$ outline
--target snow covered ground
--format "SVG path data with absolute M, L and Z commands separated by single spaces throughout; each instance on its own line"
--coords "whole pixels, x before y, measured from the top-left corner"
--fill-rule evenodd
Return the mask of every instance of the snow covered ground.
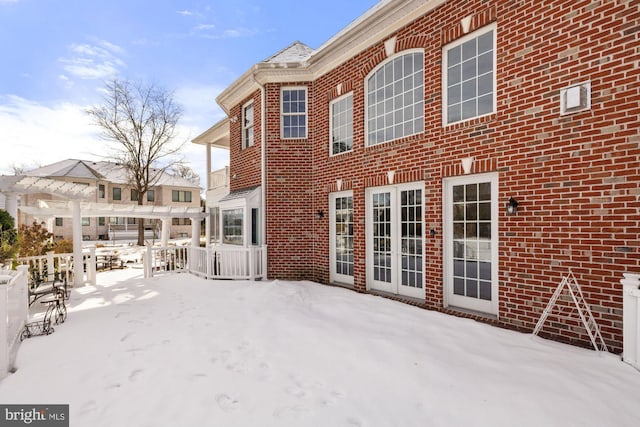
M 186 274 L 143 279 L 141 269 L 100 272 L 97 286 L 74 289 L 67 323 L 57 326 L 54 335 L 25 340 L 18 354 L 17 371 L 0 383 L 0 403 L 70 404 L 71 426 L 552 426 L 640 426 L 640 373 L 611 355 L 606 355 L 521 334 L 371 296 L 311 283 L 205 281 Z

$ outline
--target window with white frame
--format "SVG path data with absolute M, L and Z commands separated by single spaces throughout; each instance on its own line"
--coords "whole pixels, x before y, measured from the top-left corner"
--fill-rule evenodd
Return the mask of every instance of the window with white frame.
M 335 266 L 337 274 L 349 276 L 353 276 L 354 263 L 353 252 L 353 195 L 341 197 L 335 197 Z
M 216 242 L 216 243 L 220 241 L 220 207 L 214 207 L 210 209 L 210 234 L 211 242 Z
M 191 202 L 192 200 L 192 192 L 190 191 L 172 190 L 172 201 L 175 202 Z
M 243 107 L 242 112 L 242 148 L 247 148 L 253 146 L 254 140 L 254 106 L 252 101 Z
M 228 244 L 243 245 L 243 222 L 244 210 L 241 208 L 222 210 L 222 243 Z
M 367 145 L 373 145 L 416 134 L 424 131 L 424 52 L 420 51 L 411 51 L 396 56 L 379 65 L 366 80 L 367 106 Z
M 352 150 L 353 146 L 353 94 L 349 93 L 331 102 L 330 106 L 331 128 L 331 155 L 334 155 Z
M 307 93 L 306 88 L 283 88 L 281 92 L 281 130 L 282 128 L 281 137 L 284 139 L 307 138 Z
M 446 46 L 443 52 L 443 78 L 444 102 L 443 113 L 445 125 L 470 119 L 495 112 L 495 25 L 491 25 L 468 35 Z

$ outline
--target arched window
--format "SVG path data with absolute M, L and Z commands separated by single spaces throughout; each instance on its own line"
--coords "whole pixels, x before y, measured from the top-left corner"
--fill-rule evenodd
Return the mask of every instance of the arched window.
M 419 133 L 424 132 L 424 55 L 422 50 L 414 50 L 396 56 L 379 65 L 366 79 L 367 107 L 367 145 L 373 145 Z

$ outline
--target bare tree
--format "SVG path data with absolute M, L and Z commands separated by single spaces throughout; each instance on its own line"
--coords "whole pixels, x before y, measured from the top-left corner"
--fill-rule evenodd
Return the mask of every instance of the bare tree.
M 178 176 L 187 180 L 198 186 L 200 185 L 200 176 L 189 166 L 183 163 L 175 163 L 172 168 L 172 175 Z
M 177 156 L 184 143 L 175 144 L 176 128 L 182 113 L 182 109 L 174 100 L 173 93 L 153 85 L 115 79 L 106 83 L 102 104 L 88 109 L 87 112 L 97 126 L 101 128 L 101 137 L 112 143 L 112 158 L 127 169 L 129 184 L 137 193 L 137 205 L 142 205 L 148 191 L 166 171 L 179 161 Z M 144 245 L 144 221 L 138 218 L 138 245 Z

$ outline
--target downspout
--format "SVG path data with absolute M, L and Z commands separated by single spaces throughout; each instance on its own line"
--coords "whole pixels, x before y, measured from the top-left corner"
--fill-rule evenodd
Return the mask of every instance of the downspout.
M 261 239 L 261 246 L 266 250 L 266 191 L 267 174 L 266 171 L 266 94 L 264 86 L 258 82 L 254 73 L 252 77 L 255 83 L 259 86 L 261 93 L 261 201 L 260 205 Z M 264 255 L 264 279 L 267 279 L 268 265 L 268 256 Z

